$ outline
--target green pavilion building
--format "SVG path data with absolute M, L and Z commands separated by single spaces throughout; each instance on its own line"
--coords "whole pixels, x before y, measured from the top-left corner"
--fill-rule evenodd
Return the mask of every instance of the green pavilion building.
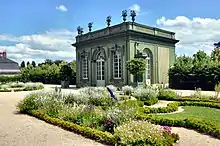
M 140 24 L 134 22 L 134 17 L 131 13 L 132 18 L 132 22 L 126 22 L 126 19 L 123 17 L 124 22 L 118 25 L 110 26 L 111 18 L 109 15 L 107 18 L 107 27 L 96 31 L 91 31 L 92 23 L 89 23 L 89 32 L 83 35 L 83 29 L 80 27 L 77 28 L 78 34 L 76 37 L 76 41 L 73 45 L 76 49 L 76 63 L 77 61 L 76 70 L 76 87 L 93 86 L 99 86 L 114 85 L 120 87 L 126 85 L 133 85 L 135 81 L 134 77 L 129 72 L 126 68 L 126 62 L 136 57 L 142 57 L 146 59 L 147 63 L 146 67 L 146 71 L 143 75 L 143 77 L 140 82 L 144 84 L 168 83 L 168 70 L 170 66 L 174 63 L 175 59 L 175 44 L 179 42 L 179 41 L 175 39 L 175 33 L 157 28 L 144 25 Z

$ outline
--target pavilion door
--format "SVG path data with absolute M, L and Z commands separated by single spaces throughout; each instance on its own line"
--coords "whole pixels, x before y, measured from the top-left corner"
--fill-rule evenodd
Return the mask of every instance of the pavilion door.
M 96 72 L 97 86 L 105 86 L 105 64 L 104 59 L 100 58 L 99 58 L 96 63 L 97 63 L 96 66 Z

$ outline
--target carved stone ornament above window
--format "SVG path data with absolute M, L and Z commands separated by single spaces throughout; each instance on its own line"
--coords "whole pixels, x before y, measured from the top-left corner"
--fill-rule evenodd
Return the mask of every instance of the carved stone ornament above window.
M 115 46 L 113 47 L 111 47 L 111 51 L 120 51 L 121 50 L 123 46 L 122 46 L 115 44 Z
M 84 57 L 88 56 L 88 51 L 87 53 L 84 49 L 83 52 L 81 54 L 82 57 Z

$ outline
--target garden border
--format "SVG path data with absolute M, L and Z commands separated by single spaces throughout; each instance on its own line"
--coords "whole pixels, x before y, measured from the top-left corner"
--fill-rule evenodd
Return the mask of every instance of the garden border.
M 62 128 L 69 131 L 72 131 L 78 134 L 82 135 L 87 138 L 89 138 L 98 142 L 100 142 L 104 144 L 114 144 L 116 143 L 114 135 L 108 132 L 104 132 L 88 127 L 81 126 L 73 123 L 56 118 L 49 117 L 48 115 L 44 114 L 41 112 L 37 110 L 34 110 L 27 112 L 27 114 L 37 118 L 44 121 L 48 123 Z
M 197 130 L 198 132 L 213 136 L 214 137 L 220 139 L 220 128 L 217 127 L 217 126 L 203 120 L 198 119 L 194 118 L 177 119 L 167 118 L 163 118 L 155 117 L 151 115 L 139 115 L 138 119 L 143 120 L 147 120 L 152 123 L 154 124 L 163 125 L 179 127 L 189 128 L 190 129 Z

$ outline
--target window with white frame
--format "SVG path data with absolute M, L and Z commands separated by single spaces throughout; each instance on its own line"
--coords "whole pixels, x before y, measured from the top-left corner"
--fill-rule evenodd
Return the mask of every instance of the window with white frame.
M 85 56 L 82 61 L 82 75 L 83 79 L 88 79 L 88 58 L 89 57 Z
M 113 54 L 113 75 L 114 79 L 121 79 L 122 75 L 121 62 L 121 55 L 118 51 L 114 51 Z
M 151 67 L 150 56 L 148 52 L 146 59 L 146 79 L 150 79 L 151 73 L 151 68 L 150 65 Z

